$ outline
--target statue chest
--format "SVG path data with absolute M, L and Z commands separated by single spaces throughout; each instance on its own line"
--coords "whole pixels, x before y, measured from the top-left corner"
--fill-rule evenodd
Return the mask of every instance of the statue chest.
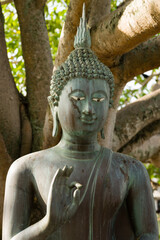
M 120 168 L 116 168 L 111 164 L 108 169 L 105 162 L 101 165 L 97 172 L 97 165 L 94 166 L 94 161 L 80 161 L 82 162 L 72 161 L 69 160 L 65 162 L 56 161 L 54 165 L 50 165 L 48 172 L 47 178 L 43 177 L 41 179 L 41 184 L 39 181 L 40 198 L 42 199 L 44 211 L 46 207 L 48 193 L 51 181 L 55 173 L 58 168 L 62 168 L 66 165 L 74 167 L 74 170 L 70 177 L 69 182 L 75 181 L 80 183 L 84 186 L 81 190 L 81 203 L 78 210 L 69 223 L 67 223 L 63 226 L 55 233 L 47 239 L 69 240 L 72 239 L 78 239 L 76 240 L 84 239 L 88 240 L 97 239 L 106 239 L 106 237 L 111 238 L 113 230 L 115 216 L 118 210 L 122 204 L 125 198 L 127 191 L 128 179 L 124 173 Z M 45 166 L 43 170 L 46 172 Z

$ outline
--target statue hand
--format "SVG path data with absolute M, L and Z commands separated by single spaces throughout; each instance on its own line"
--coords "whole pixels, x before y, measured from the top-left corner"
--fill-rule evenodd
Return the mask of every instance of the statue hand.
M 47 208 L 47 221 L 50 227 L 54 230 L 55 230 L 62 225 L 71 219 L 71 218 L 75 213 L 79 206 L 80 202 L 80 189 L 82 185 L 76 182 L 72 182 L 69 186 L 68 181 L 68 179 L 73 171 L 73 167 L 68 167 L 66 166 L 62 169 L 58 169 L 56 173 L 53 178 L 50 188 L 48 197 Z

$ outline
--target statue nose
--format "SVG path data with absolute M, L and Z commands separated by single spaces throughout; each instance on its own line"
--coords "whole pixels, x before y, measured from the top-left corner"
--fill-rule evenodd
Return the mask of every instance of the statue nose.
M 95 115 L 95 111 L 93 106 L 91 102 L 90 101 L 86 101 L 85 105 L 82 112 L 86 115 Z

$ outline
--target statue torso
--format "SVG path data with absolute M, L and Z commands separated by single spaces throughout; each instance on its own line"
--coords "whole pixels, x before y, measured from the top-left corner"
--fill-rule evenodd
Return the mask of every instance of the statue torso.
M 96 164 L 96 158 L 92 160 L 81 160 L 68 158 L 62 159 L 62 156 L 55 154 L 54 159 L 52 159 L 49 151 L 47 159 L 43 159 L 43 157 L 37 158 L 32 162 L 32 172 L 34 176 L 34 188 L 39 202 L 45 214 L 49 188 L 53 177 L 58 168 L 62 168 L 66 165 L 74 167 L 74 170 L 70 177 L 69 182 L 75 181 L 80 183 L 84 186 L 81 191 L 81 203 L 78 210 L 71 220 L 71 221 L 62 226 L 58 231 L 48 238 L 48 240 L 69 240 L 74 239 L 79 240 L 83 239 L 88 240 L 114 240 L 112 239 L 121 240 L 134 240 L 131 227 L 129 235 L 125 238 L 125 234 L 119 238 L 116 235 L 116 231 L 115 226 L 119 227 L 117 224 L 117 214 L 123 205 L 124 205 L 128 190 L 129 178 L 129 174 L 128 170 L 130 163 L 122 159 L 121 155 L 113 153 L 111 161 L 108 160 L 111 153 L 109 149 L 104 149 L 104 153 L 99 156 L 98 160 Z M 97 164 L 99 160 L 101 163 Z

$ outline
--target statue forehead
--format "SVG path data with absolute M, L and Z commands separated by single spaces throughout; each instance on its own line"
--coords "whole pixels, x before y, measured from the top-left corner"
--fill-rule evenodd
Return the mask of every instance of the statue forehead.
M 89 79 L 83 78 L 77 77 L 79 78 L 74 78 L 68 81 L 68 82 L 62 91 L 62 92 L 65 91 L 72 91 L 76 89 L 82 90 L 83 89 L 87 89 L 95 91 L 102 90 L 108 92 L 109 90 L 109 84 L 105 81 L 107 80 L 97 79 Z

